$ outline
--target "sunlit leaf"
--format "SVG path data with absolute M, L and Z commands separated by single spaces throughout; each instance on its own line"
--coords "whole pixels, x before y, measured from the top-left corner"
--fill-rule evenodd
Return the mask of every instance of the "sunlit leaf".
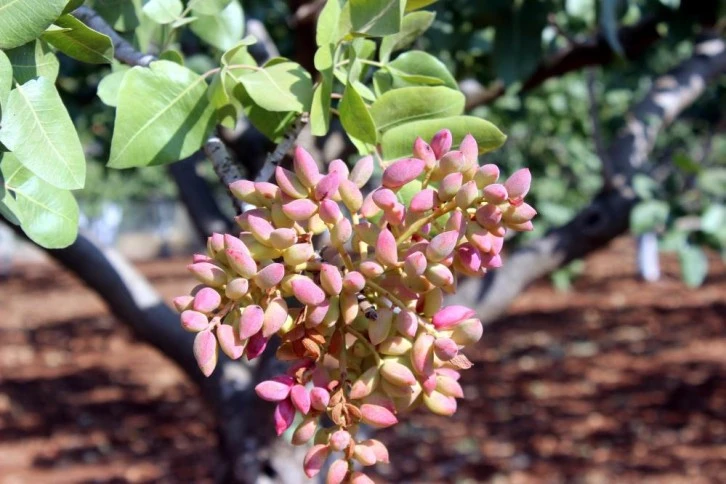
M 369 111 L 360 95 L 356 90 L 354 86 L 348 83 L 338 108 L 340 113 L 340 120 L 347 133 L 351 136 L 366 143 L 375 143 L 377 138 L 376 127 Z
M 375 122 L 377 129 L 383 132 L 398 125 L 418 120 L 453 116 L 464 113 L 465 97 L 461 92 L 445 87 L 409 87 L 389 91 L 383 94 L 371 105 L 370 112 Z
M 109 37 L 90 28 L 70 14 L 66 14 L 56 20 L 54 24 L 65 30 L 46 31 L 41 38 L 68 56 L 87 63 L 109 63 L 113 61 L 114 49 L 113 43 Z
M 197 20 L 192 23 L 190 28 L 196 35 L 209 44 L 221 50 L 226 50 L 234 46 L 242 37 L 244 33 L 244 15 L 242 7 L 237 0 L 233 0 L 225 7 L 223 11 L 215 15 L 201 15 L 197 16 Z
M 68 0 L 0 0 L 0 49 L 11 49 L 27 43 L 36 38 L 62 14 Z
M 41 76 L 54 82 L 58 76 L 59 68 L 59 62 L 56 56 L 45 42 L 40 40 L 36 40 L 13 49 L 5 51 L 13 67 L 13 77 L 16 82 L 21 84 Z

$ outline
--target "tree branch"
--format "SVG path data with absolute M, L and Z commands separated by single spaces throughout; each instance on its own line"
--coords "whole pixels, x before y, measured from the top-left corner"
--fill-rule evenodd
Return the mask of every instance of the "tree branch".
M 293 124 L 284 136 L 283 140 L 278 144 L 274 151 L 269 154 L 266 159 L 264 164 L 255 179 L 255 182 L 268 181 L 272 176 L 276 167 L 278 166 L 284 157 L 292 148 L 301 132 L 308 122 L 308 116 L 305 113 L 297 118 Z
M 462 304 L 473 304 L 483 321 L 491 322 L 501 315 L 520 292 L 534 281 L 575 259 L 580 258 L 605 245 L 628 229 L 630 211 L 638 200 L 630 185 L 634 174 L 643 170 L 658 134 L 703 93 L 707 85 L 726 72 L 726 42 L 720 37 L 709 37 L 696 43 L 693 56 L 668 73 L 656 79 L 650 91 L 643 100 L 636 105 L 626 117 L 626 125 L 611 145 L 608 154 L 615 172 L 613 188 L 600 194 L 572 220 L 564 226 L 551 230 L 547 235 L 515 251 L 505 262 L 502 268 L 492 272 L 482 280 L 465 280 L 451 299 Z

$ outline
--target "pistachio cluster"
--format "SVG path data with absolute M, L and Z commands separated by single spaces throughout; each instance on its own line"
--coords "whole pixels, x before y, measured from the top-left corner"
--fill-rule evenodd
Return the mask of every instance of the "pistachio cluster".
M 459 275 L 480 276 L 502 264 L 500 255 L 506 230 L 531 231 L 535 210 L 523 201 L 532 181 L 528 169 L 519 170 L 501 184 L 496 164 L 478 165 L 478 146 L 473 136 L 465 136 L 458 150 L 451 150 L 452 134 L 442 129 L 428 144 L 418 137 L 413 146 L 414 157 L 399 160 L 384 169 L 381 186 L 364 197 L 361 190 L 373 173 L 373 158 L 362 158 L 351 171 L 341 159 L 330 162 L 327 175 L 321 174 L 310 154 L 298 146 L 294 158 L 294 172 L 278 167 L 275 173 L 276 184 L 241 180 L 229 186 L 234 196 L 254 207 L 236 218 L 243 231 L 238 236 L 215 234 L 209 238 L 206 255 L 196 255 L 189 269 L 201 283 L 188 295 L 174 299 L 184 328 L 197 333 L 193 351 L 200 367 L 207 377 L 215 369 L 219 347 L 231 359 L 260 356 L 273 334 L 282 339 L 276 357 L 292 364 L 286 373 L 256 386 L 259 397 L 275 403 L 274 424 L 279 435 L 291 427 L 297 414 L 302 417 L 291 438 L 295 445 L 313 442 L 303 464 L 307 476 L 316 476 L 331 453 L 337 455 L 327 475 L 327 483 L 367 483 L 373 481 L 354 467 L 389 461 L 386 447 L 376 439 L 355 440 L 360 423 L 383 429 L 398 422 L 398 415 L 422 404 L 436 414 L 452 416 L 463 393 L 458 372 L 472 365 L 459 350 L 479 340 L 484 328 L 472 309 L 462 306 L 443 306 L 444 294 L 455 292 Z M 316 235 L 330 238 L 324 249 L 317 251 L 312 241 Z M 321 426 L 323 416 L 332 426 Z

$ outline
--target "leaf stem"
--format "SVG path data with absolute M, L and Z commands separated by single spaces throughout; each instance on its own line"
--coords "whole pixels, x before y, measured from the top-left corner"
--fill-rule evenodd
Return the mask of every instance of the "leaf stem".
M 396 240 L 396 244 L 398 245 L 407 240 L 425 225 L 430 222 L 454 209 L 457 205 L 453 199 L 434 210 L 432 213 L 425 217 L 417 220 L 408 227 Z
M 352 335 L 371 351 L 372 355 L 373 355 L 377 365 L 380 366 L 381 360 L 377 350 L 373 344 L 359 332 L 351 327 L 346 325 L 345 331 Z

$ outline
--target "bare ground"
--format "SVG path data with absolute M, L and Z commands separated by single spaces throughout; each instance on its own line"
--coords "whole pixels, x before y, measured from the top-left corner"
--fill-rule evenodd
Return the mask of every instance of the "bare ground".
M 726 268 L 715 258 L 706 286 L 694 291 L 683 287 L 673 260 L 667 260 L 663 281 L 653 284 L 640 283 L 634 274 L 631 242 L 623 240 L 587 261 L 586 275 L 578 280 L 572 293 L 557 293 L 544 282 L 527 292 L 516 304 L 509 317 L 488 329 L 480 345 L 467 353 L 476 365 L 461 378 L 466 394 L 455 417 L 449 419 L 418 412 L 395 428 L 377 433 L 390 447 L 393 464 L 379 467 L 377 480 L 384 482 L 589 482 L 726 483 Z M 0 483 L 211 482 L 216 460 L 214 422 L 194 388 L 172 364 L 148 347 L 135 341 L 127 330 L 107 312 L 101 300 L 64 271 L 50 265 L 28 265 L 0 284 Z M 185 259 L 143 263 L 140 268 L 169 300 L 194 285 L 184 272 Z

